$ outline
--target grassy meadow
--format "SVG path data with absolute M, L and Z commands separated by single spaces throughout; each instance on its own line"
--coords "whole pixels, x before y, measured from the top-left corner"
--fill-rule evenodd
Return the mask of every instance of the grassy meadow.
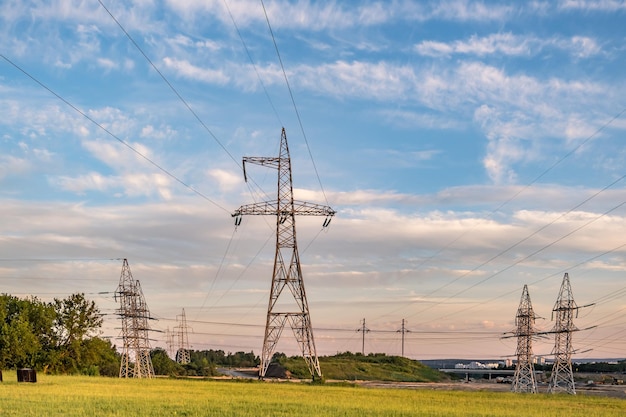
M 184 416 L 367 416 L 477 416 L 606 417 L 626 415 L 626 400 L 585 396 L 549 395 L 529 395 L 489 392 L 437 391 L 425 389 L 375 389 L 344 385 L 316 385 L 289 383 L 157 378 L 152 380 L 126 380 L 98 377 L 38 375 L 38 383 L 17 383 L 14 372 L 4 371 L 4 382 L 0 383 L 0 416 Z

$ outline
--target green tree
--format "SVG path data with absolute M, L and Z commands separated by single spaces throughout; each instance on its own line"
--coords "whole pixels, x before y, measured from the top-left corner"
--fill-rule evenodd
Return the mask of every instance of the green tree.
M 183 367 L 179 364 L 174 361 L 170 358 L 165 350 L 161 348 L 156 348 L 151 350 L 151 358 L 154 371 L 156 375 L 168 375 L 172 376 L 177 375 L 181 375 L 183 372 Z
M 94 336 L 102 323 L 102 318 L 94 302 L 86 300 L 83 294 L 74 294 L 63 300 L 56 299 L 51 303 L 43 302 L 35 297 L 23 299 L 2 293 L 0 297 L 0 367 L 7 369 L 26 367 L 41 369 L 45 371 L 80 373 L 96 375 L 118 375 L 120 360 L 115 348 L 110 342 Z
M 20 299 L 3 293 L 0 297 L 0 365 L 5 368 L 32 367 L 41 367 L 51 359 L 51 349 L 55 344 L 55 337 L 52 328 L 54 312 L 50 305 L 43 302 L 34 297 L 27 299 Z
M 115 347 L 109 340 L 102 339 L 98 337 L 93 337 L 84 340 L 82 346 L 82 362 L 79 370 L 82 374 L 108 376 L 115 377 L 119 375 L 121 358 Z
M 40 344 L 30 328 L 30 323 L 23 317 L 18 317 L 13 319 L 10 323 L 3 325 L 2 332 L 2 337 L 0 343 L 0 348 L 3 353 L 3 367 L 8 368 L 30 368 L 35 367 L 37 360 L 37 355 L 40 350 Z
M 61 300 L 55 298 L 53 303 L 55 312 L 54 327 L 57 345 L 56 349 L 58 353 L 55 361 L 51 365 L 54 371 L 74 373 L 81 372 L 93 365 L 90 361 L 89 343 L 86 343 L 100 327 L 102 323 L 102 318 L 95 302 L 86 300 L 84 293 L 77 293 Z

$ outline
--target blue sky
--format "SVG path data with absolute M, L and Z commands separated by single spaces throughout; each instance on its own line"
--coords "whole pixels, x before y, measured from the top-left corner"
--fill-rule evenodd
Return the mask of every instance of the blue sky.
M 274 250 L 272 218 L 246 218 L 236 230 L 229 214 L 242 204 L 274 197 L 276 173 L 256 167 L 249 172 L 258 187 L 247 188 L 239 165 L 243 156 L 276 156 L 283 125 L 289 138 L 296 198 L 331 205 L 338 212 L 329 229 L 320 232 L 323 218 L 299 218 L 296 223 L 318 354 L 361 350 L 360 319 L 367 322 L 366 350 L 399 355 L 401 319 L 411 331 L 404 350 L 412 358 L 495 357 L 515 354 L 515 341 L 499 337 L 512 329 L 523 286 L 527 283 L 542 331 L 552 328 L 551 313 L 564 273 L 568 271 L 578 305 L 597 303 L 580 311 L 577 326 L 597 328 L 575 334 L 574 343 L 582 357 L 623 357 L 626 350 L 626 249 L 624 161 L 626 157 L 625 4 L 620 1 L 489 2 L 477 1 L 265 1 L 265 8 L 295 103 L 295 110 L 260 1 L 2 1 L 0 5 L 0 194 L 0 285 L 3 292 L 49 299 L 80 291 L 91 295 L 107 315 L 103 335 L 117 337 L 113 297 L 124 257 L 142 286 L 159 331 L 174 327 L 183 307 L 194 331 L 190 336 L 192 347 L 260 352 Z M 277 350 L 296 352 L 290 333 L 286 332 Z M 550 354 L 552 341 L 536 341 L 536 354 Z M 153 345 L 164 346 L 164 333 L 155 333 Z

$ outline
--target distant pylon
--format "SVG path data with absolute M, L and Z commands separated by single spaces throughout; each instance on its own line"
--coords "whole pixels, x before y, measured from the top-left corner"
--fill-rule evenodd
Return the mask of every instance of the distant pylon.
M 169 326 L 166 330 L 166 339 L 167 353 L 170 358 L 174 358 L 175 356 L 175 347 L 174 336 L 174 332 L 169 329 Z
M 121 319 L 122 325 L 121 337 L 123 341 L 122 354 L 119 378 L 153 378 L 154 372 L 150 355 L 150 347 L 148 334 L 149 330 L 148 320 L 150 315 L 139 281 L 134 281 L 126 258 L 124 260 L 119 284 L 114 297 L 119 298 L 120 306 L 118 313 Z
M 574 301 L 568 274 L 569 273 L 565 273 L 560 290 L 559 296 L 553 309 L 552 320 L 556 316 L 555 326 L 552 332 L 555 333 L 555 343 L 553 351 L 555 358 L 548 388 L 548 393 L 553 393 L 564 392 L 575 395 L 575 387 L 571 360 L 572 350 L 572 332 L 579 330 L 573 323 L 574 311 L 578 312 L 578 307 Z
M 534 327 L 536 316 L 534 312 L 528 290 L 527 285 L 524 285 L 522 294 L 515 321 L 516 326 L 516 330 L 514 334 L 517 338 L 517 361 L 512 388 L 512 392 L 529 393 L 537 393 L 537 388 L 534 370 L 533 359 L 532 340 L 536 335 L 536 331 Z
M 286 323 L 290 324 L 313 379 L 322 377 L 315 345 L 297 245 L 295 215 L 327 216 L 322 226 L 327 227 L 336 212 L 329 207 L 301 201 L 295 201 L 293 197 L 292 170 L 285 129 L 282 128 L 279 157 L 243 157 L 243 178 L 247 181 L 245 163 L 249 163 L 277 169 L 278 173 L 278 188 L 276 200 L 240 206 L 233 214 L 236 226 L 240 224 L 243 215 L 276 215 L 276 244 L 274 266 L 266 322 L 259 377 L 264 378 L 279 339 Z M 289 287 L 295 306 L 276 305 L 285 287 Z
M 188 329 L 184 307 L 181 315 L 177 317 L 177 322 L 180 316 L 180 320 L 178 324 L 175 328 L 177 334 L 178 342 L 178 348 L 176 354 L 176 362 L 183 364 L 188 364 L 190 361 L 190 350 L 188 338 Z

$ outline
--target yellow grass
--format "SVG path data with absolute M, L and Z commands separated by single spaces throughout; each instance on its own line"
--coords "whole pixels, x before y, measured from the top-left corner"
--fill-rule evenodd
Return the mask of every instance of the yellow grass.
M 389 389 L 360 388 L 351 386 L 199 380 L 180 380 L 161 378 L 150 380 L 125 380 L 96 377 L 38 375 L 38 383 L 16 383 L 15 373 L 4 372 L 4 382 L 0 384 L 0 416 L 229 416 L 283 416 L 287 417 L 352 416 L 475 416 L 608 417 L 626 416 L 626 400 L 585 396 L 547 395 L 524 395 L 508 393 Z

